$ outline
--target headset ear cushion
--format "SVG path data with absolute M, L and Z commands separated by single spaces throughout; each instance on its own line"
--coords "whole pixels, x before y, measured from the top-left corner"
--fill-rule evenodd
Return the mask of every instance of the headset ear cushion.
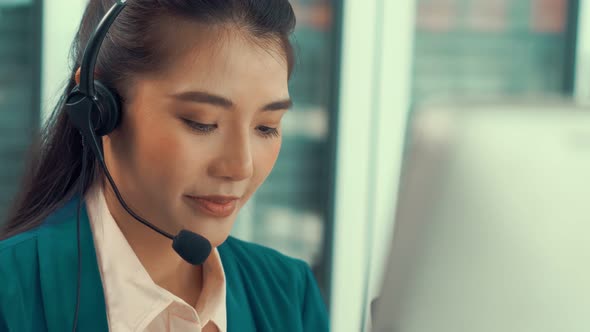
M 113 131 L 119 124 L 121 117 L 121 100 L 118 94 L 108 88 L 99 81 L 95 80 L 94 83 L 96 94 L 96 98 L 95 103 L 97 112 L 93 113 L 97 116 L 93 120 L 96 135 L 101 136 L 107 135 Z

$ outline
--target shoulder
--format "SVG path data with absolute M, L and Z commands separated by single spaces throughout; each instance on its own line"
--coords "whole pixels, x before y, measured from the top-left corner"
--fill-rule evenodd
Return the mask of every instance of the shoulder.
M 269 317 L 268 312 L 274 313 L 273 317 L 280 317 L 284 320 L 299 327 L 304 331 L 329 331 L 328 317 L 325 305 L 314 276 L 308 264 L 302 260 L 287 256 L 275 250 L 256 244 L 243 241 L 230 237 L 223 245 L 218 248 L 226 275 L 227 287 L 234 289 L 241 287 L 243 293 L 247 299 L 243 303 L 261 303 L 265 319 Z
M 3 287 L 0 287 L 0 330 L 7 329 L 9 326 L 18 330 L 23 327 L 25 323 L 17 321 L 30 311 L 24 309 L 34 307 L 33 303 L 36 298 L 31 295 L 35 292 L 39 279 L 38 249 L 37 245 L 38 243 L 39 229 L 34 229 L 11 237 L 0 241 L 0 283 Z
M 311 273 L 307 263 L 301 260 L 287 256 L 273 249 L 256 244 L 229 237 L 223 245 L 218 248 L 228 283 L 235 283 L 247 285 L 255 285 L 256 289 L 272 292 L 280 291 L 289 295 L 298 297 L 304 293 L 308 277 Z
M 43 254 L 52 255 L 52 252 L 44 252 L 41 241 L 47 241 L 59 242 L 63 240 L 51 236 L 46 228 L 39 227 L 0 241 L 0 292 L 0 331 L 42 331 L 47 330 L 43 296 L 47 294 L 47 288 L 43 288 L 43 276 L 48 275 L 41 272 L 60 267 L 51 260 L 41 260 Z M 52 283 L 49 288 L 55 288 L 56 283 Z
M 0 266 L 7 268 L 14 268 L 13 264 L 18 263 L 17 260 L 19 256 L 36 253 L 37 241 L 40 231 L 39 227 L 34 229 L 30 230 L 0 241 Z
M 0 290 L 0 297 L 3 308 L 7 304 L 8 298 L 13 300 L 18 297 L 28 293 L 35 284 L 36 286 L 39 275 L 39 239 L 45 232 L 42 226 L 23 232 L 0 241 L 0 284 L 4 285 Z
M 299 259 L 293 258 L 283 254 L 276 250 L 257 244 L 237 239 L 238 238 L 230 237 L 218 248 L 225 268 L 225 264 L 235 264 L 245 269 L 252 269 L 269 272 L 273 275 L 280 274 L 286 274 L 290 275 L 297 274 L 305 274 L 308 267 L 307 263 Z
M 36 266 L 32 263 L 37 261 L 37 242 L 39 231 L 37 228 L 26 232 L 21 233 L 6 239 L 0 241 L 0 281 L 3 285 L 10 284 L 18 281 L 19 275 L 25 274 Z
M 9 254 L 10 252 L 28 250 L 32 247 L 35 247 L 39 238 L 54 236 L 55 230 L 59 230 L 73 226 L 66 222 L 74 217 L 76 202 L 74 198 L 56 207 L 47 215 L 39 225 L 26 231 L 2 240 L 0 240 L 0 259 Z
M 55 213 L 48 216 L 40 225 L 31 229 L 2 240 L 0 240 L 0 262 L 5 263 L 11 259 L 30 251 L 36 251 L 38 241 L 40 237 L 47 236 L 47 231 L 50 231 L 54 226 Z
M 289 266 L 305 264 L 302 260 L 290 257 L 274 249 L 258 244 L 241 240 L 230 236 L 219 248 L 220 252 L 229 255 L 243 256 L 246 255 L 249 259 L 266 263 L 283 264 Z
M 62 206 L 57 208 L 46 217 L 41 224 L 31 229 L 2 240 L 0 240 L 0 276 L 1 280 L 6 280 L 7 276 L 15 276 L 20 273 L 24 273 L 38 266 L 39 245 L 40 241 L 49 242 L 59 242 L 61 233 L 55 231 L 62 229 L 66 226 L 69 227 L 64 221 L 70 218 L 71 203 L 67 203 Z

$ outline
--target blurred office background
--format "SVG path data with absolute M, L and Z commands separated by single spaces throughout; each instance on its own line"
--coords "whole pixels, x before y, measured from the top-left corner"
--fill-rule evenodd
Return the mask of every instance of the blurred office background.
M 291 0 L 299 20 L 294 38 L 299 61 L 290 86 L 295 106 L 286 118 L 283 150 L 272 174 L 241 214 L 234 230 L 236 236 L 272 247 L 308 262 L 313 269 L 331 314 L 334 331 L 358 331 L 366 321 L 366 305 L 377 291 L 392 230 L 407 120 L 418 105 L 438 100 L 533 98 L 540 96 L 562 96 L 582 102 L 590 98 L 590 8 L 587 1 L 567 0 Z M 0 0 L 0 221 L 4 218 L 21 178 L 29 146 L 44 119 L 51 110 L 67 78 L 69 46 L 87 0 Z

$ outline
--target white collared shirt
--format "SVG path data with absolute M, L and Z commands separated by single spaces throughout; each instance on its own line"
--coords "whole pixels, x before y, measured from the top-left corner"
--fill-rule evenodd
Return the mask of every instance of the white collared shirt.
M 98 262 L 104 291 L 109 328 L 111 332 L 126 332 L 131 331 L 162 332 L 166 331 L 183 332 L 214 331 L 227 332 L 226 311 L 226 294 L 225 275 L 218 251 L 214 249 L 209 257 L 203 265 L 203 287 L 197 305 L 193 307 L 180 298 L 154 283 L 129 244 L 108 209 L 100 182 L 97 182 L 91 187 L 86 196 L 87 209 L 95 244 Z

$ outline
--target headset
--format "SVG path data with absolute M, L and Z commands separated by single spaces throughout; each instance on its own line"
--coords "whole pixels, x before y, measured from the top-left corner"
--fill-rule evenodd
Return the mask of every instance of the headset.
M 86 156 L 86 143 L 90 147 L 114 191 L 117 198 L 123 207 L 134 219 L 163 236 L 172 240 L 172 248 L 187 262 L 194 265 L 201 265 L 211 253 L 212 247 L 209 241 L 204 237 L 196 233 L 183 229 L 177 235 L 173 235 L 161 229 L 138 215 L 127 206 L 105 164 L 101 138 L 115 130 L 121 121 L 122 105 L 121 99 L 117 92 L 109 88 L 98 80 L 94 79 L 95 66 L 101 45 L 107 34 L 110 27 L 127 4 L 127 0 L 117 0 L 101 20 L 88 42 L 84 52 L 80 68 L 80 82 L 69 94 L 66 99 L 65 108 L 70 123 L 81 133 L 83 151 L 82 168 L 79 182 L 80 188 L 80 196 L 78 202 L 77 220 L 78 274 L 76 306 L 73 323 L 73 331 L 76 331 L 80 303 L 81 265 L 80 242 L 80 211 L 85 180 Z

